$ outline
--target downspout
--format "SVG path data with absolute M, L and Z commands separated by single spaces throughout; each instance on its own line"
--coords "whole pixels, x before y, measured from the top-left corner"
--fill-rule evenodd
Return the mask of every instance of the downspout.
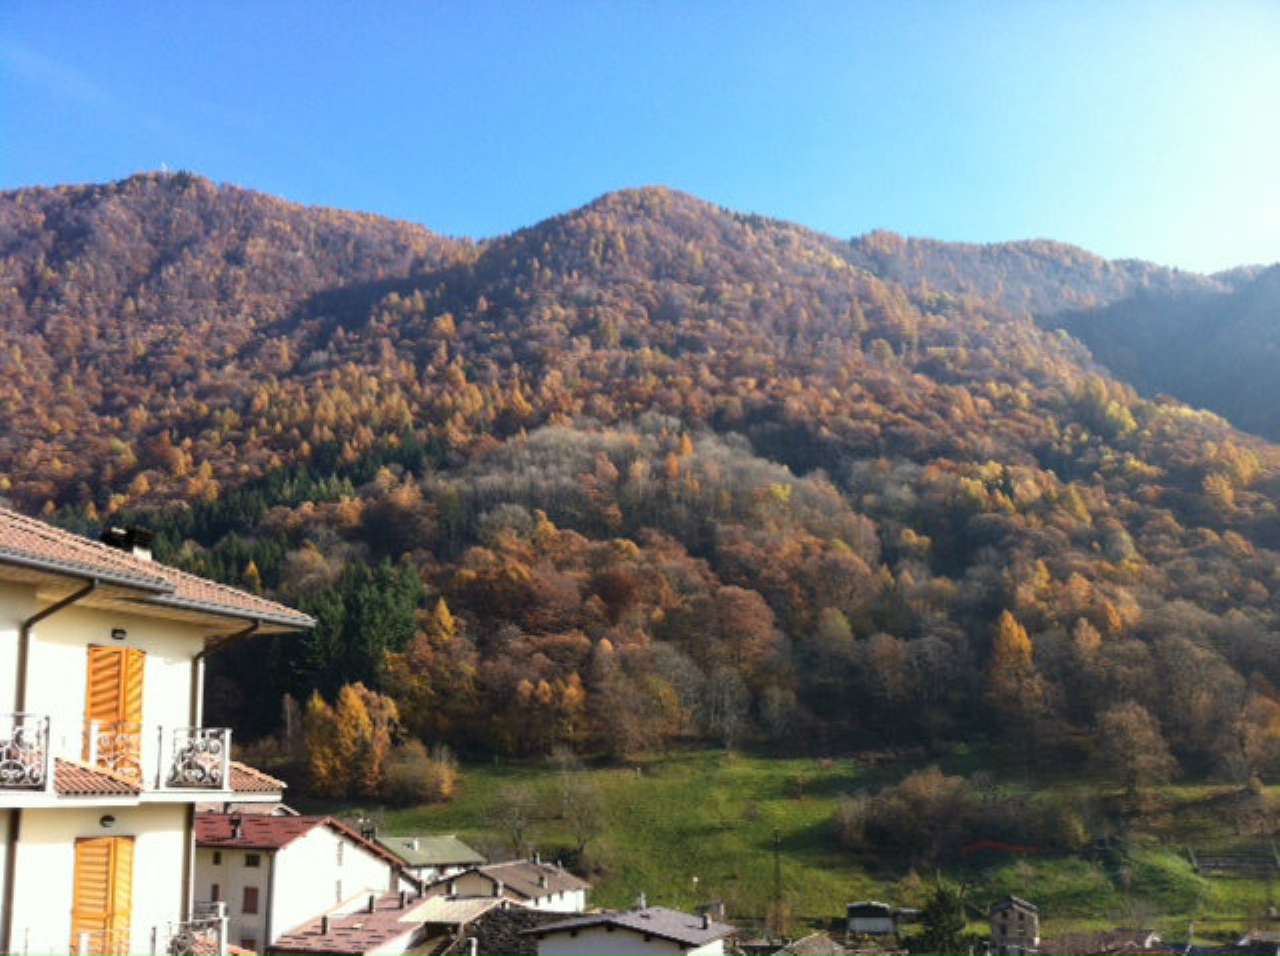
M 20 624 L 16 671 L 15 702 L 15 711 L 21 713 L 26 709 L 27 669 L 31 631 L 35 625 L 77 602 L 96 590 L 99 581 L 95 578 L 88 581 L 85 586 L 62 599 L 42 609 Z
M 209 642 L 192 659 L 189 701 L 189 711 L 192 728 L 202 727 L 203 715 L 203 692 L 204 664 L 206 656 L 212 651 L 256 632 L 260 626 L 260 622 L 255 620 L 244 629 L 226 636 L 216 643 Z M 184 852 L 182 886 L 182 899 L 183 921 L 189 920 L 193 915 L 195 851 L 194 842 L 195 804 L 189 804 L 186 813 L 186 839 L 184 843 Z M 231 783 L 226 780 L 225 785 L 229 788 Z
M 39 623 L 79 601 L 97 589 L 99 581 L 94 577 L 73 593 L 45 607 L 20 623 L 15 672 L 14 705 L 15 713 L 25 712 L 28 678 L 29 646 L 32 629 Z M 6 953 L 16 952 L 12 937 L 14 895 L 16 875 L 16 858 L 22 819 L 21 808 L 11 811 L 7 836 L 4 875 L 3 918 L 0 935 Z M 48 773 L 55 774 L 54 763 L 50 759 Z
M 181 914 L 181 921 L 185 922 L 193 918 L 194 866 L 195 816 L 195 803 L 188 803 L 185 808 L 185 837 L 183 849 L 183 864 Z

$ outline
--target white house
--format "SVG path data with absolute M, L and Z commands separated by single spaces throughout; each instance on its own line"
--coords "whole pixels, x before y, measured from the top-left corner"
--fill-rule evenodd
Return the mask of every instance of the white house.
M 139 953 L 167 951 L 175 938 L 213 932 L 222 947 L 221 922 L 197 905 L 194 893 L 194 810 L 196 802 L 279 802 L 284 785 L 279 781 L 230 760 L 230 731 L 202 724 L 203 663 L 206 655 L 227 641 L 308 628 L 312 619 L 284 606 L 152 562 L 145 535 L 112 531 L 110 547 L 0 508 L 0 946 L 5 953 Z
M 869 935 L 873 936 L 894 935 L 897 931 L 897 921 L 895 908 L 887 903 L 871 900 L 848 903 L 846 909 L 846 931 L 851 936 Z
M 734 927 L 711 920 L 708 915 L 696 916 L 662 907 L 645 907 L 625 912 L 608 912 L 578 917 L 550 923 L 526 931 L 526 935 L 536 938 L 538 956 L 588 956 L 592 954 L 668 954 L 672 956 L 724 956 L 726 938 L 737 932 Z
M 550 912 L 579 913 L 584 911 L 590 884 L 559 866 L 534 859 L 503 862 L 474 867 L 437 881 L 427 888 L 427 894 L 461 898 L 495 897 L 505 898 L 525 907 Z
M 453 835 L 428 835 L 386 836 L 377 833 L 376 828 L 371 827 L 361 832 L 364 836 L 375 840 L 405 861 L 406 871 L 417 878 L 428 881 L 460 873 L 469 868 L 485 864 L 485 857 Z
M 404 891 L 415 894 L 420 884 L 402 875 L 403 860 L 331 817 L 250 815 L 202 813 L 196 817 L 196 887 L 199 898 L 225 903 L 230 942 L 255 951 L 316 916 L 361 908 L 370 899 Z

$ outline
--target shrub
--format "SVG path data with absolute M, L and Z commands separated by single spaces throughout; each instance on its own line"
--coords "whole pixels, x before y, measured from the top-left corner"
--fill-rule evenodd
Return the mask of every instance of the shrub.
M 425 803 L 446 802 L 455 794 L 458 776 L 457 762 L 447 747 L 438 746 L 429 753 L 422 743 L 415 740 L 395 748 L 387 762 L 384 780 L 384 796 L 390 803 L 403 806 Z

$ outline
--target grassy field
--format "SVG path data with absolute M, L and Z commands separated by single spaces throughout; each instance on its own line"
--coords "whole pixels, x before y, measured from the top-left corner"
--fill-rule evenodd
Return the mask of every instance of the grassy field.
M 710 750 L 654 758 L 636 768 L 587 769 L 604 795 L 606 827 L 587 850 L 597 872 L 593 900 L 602 905 L 629 905 L 643 891 L 651 902 L 686 908 L 711 898 L 725 899 L 736 914 L 764 914 L 774 891 L 774 833 L 778 833 L 784 897 L 797 921 L 837 917 L 847 901 L 869 897 L 908 904 L 921 902 L 927 878 L 889 860 L 871 870 L 854 862 L 835 842 L 830 820 L 840 795 L 896 781 L 915 767 L 901 764 L 870 770 L 850 760 L 774 759 Z M 1201 877 L 1194 872 L 1184 848 L 1240 845 L 1220 807 L 1228 790 L 1202 785 L 1165 787 L 1158 793 L 1159 810 L 1131 836 L 1129 858 L 1121 865 L 1075 857 L 989 857 L 952 870 L 949 875 L 967 881 L 979 906 L 1008 892 L 1028 897 L 1042 906 L 1047 933 L 1145 922 L 1182 938 L 1192 918 L 1203 933 L 1225 935 L 1266 909 L 1274 889 L 1264 880 Z M 556 806 L 557 771 L 545 766 L 490 764 L 465 766 L 459 793 L 451 804 L 373 812 L 386 832 L 451 832 L 491 848 L 501 843 L 489 823 L 504 787 L 520 782 L 544 796 L 548 807 Z M 563 822 L 548 812 L 533 826 L 532 839 L 551 854 L 574 843 Z M 1036 781 L 1035 787 L 1083 801 L 1091 795 L 1089 784 L 1074 778 Z M 942 764 L 950 773 L 974 770 L 974 756 L 960 753 Z M 324 808 L 350 813 L 361 807 Z

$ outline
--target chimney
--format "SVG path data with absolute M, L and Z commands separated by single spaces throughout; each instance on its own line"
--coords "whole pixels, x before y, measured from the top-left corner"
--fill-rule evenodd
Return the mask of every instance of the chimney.
M 414 851 L 418 851 L 420 847 L 419 838 L 415 837 L 411 839 L 411 849 Z
M 643 892 L 639 895 L 638 902 L 638 908 L 644 910 L 642 909 L 647 909 L 647 895 Z
M 399 890 L 399 908 L 402 909 L 406 908 L 410 891 L 403 889 Z
M 704 912 L 701 916 L 701 928 L 704 930 L 708 930 L 710 927 L 710 915 Z
M 534 862 L 540 865 L 542 862 L 541 858 L 540 851 L 535 851 L 534 856 Z
M 540 874 L 538 880 L 538 884 L 541 889 L 546 889 L 548 885 L 548 880 L 546 874 Z
M 377 826 L 371 821 L 366 819 L 363 823 L 360 831 L 361 835 L 364 839 L 372 841 L 377 838 Z
M 376 909 L 376 896 L 373 894 L 369 894 L 367 901 L 367 905 L 366 912 L 370 914 L 374 913 Z
M 238 815 L 231 816 L 231 839 L 236 840 L 241 839 L 243 834 L 243 819 Z
M 329 935 L 330 929 L 330 917 L 327 915 L 322 915 L 320 922 L 320 933 L 323 937 Z
M 450 880 L 447 885 L 447 895 L 452 896 L 457 896 L 457 888 L 455 880 Z
M 500 897 L 504 895 L 505 885 L 501 879 L 494 882 L 494 897 Z
M 138 558 L 148 561 L 152 559 L 153 532 L 139 527 L 110 525 L 105 527 L 100 536 L 100 541 L 113 548 L 129 553 Z

